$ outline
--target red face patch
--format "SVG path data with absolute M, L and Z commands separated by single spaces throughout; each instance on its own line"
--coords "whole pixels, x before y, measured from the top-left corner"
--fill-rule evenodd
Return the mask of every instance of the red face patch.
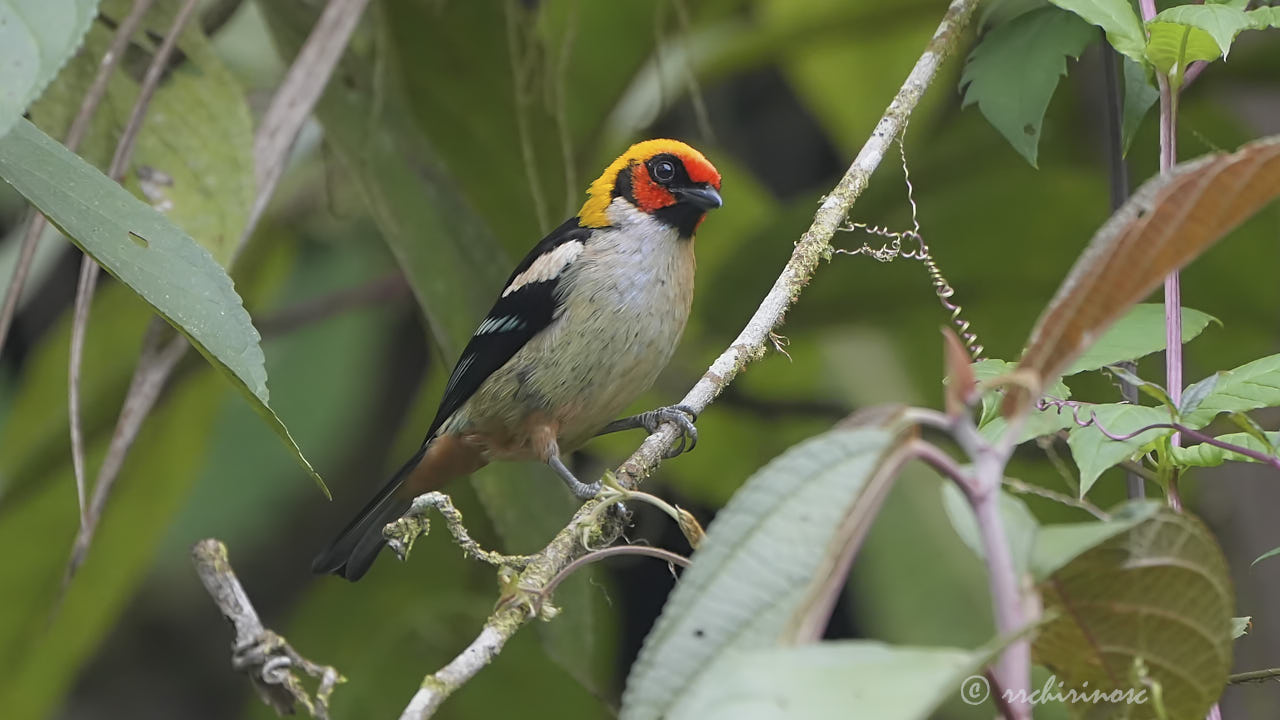
M 707 183 L 719 191 L 721 184 L 721 177 L 717 170 L 707 161 L 701 157 L 692 157 L 681 154 L 681 159 L 690 178 L 694 183 Z
M 676 199 L 670 192 L 653 181 L 650 176 L 647 168 L 644 164 L 638 163 L 631 167 L 632 179 L 632 192 L 636 206 L 645 212 L 651 212 L 676 204 Z

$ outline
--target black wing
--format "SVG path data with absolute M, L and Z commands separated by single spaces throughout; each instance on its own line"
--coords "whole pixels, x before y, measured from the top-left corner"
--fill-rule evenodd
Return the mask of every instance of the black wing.
M 444 422 L 467 400 L 491 374 L 508 362 L 517 351 L 551 323 L 555 316 L 557 276 L 544 281 L 527 283 L 509 294 L 501 295 L 479 326 L 464 349 L 447 383 L 439 408 L 426 437 L 428 442 Z M 576 216 L 553 230 L 531 250 L 517 266 L 503 286 L 504 292 L 519 275 L 529 269 L 537 259 L 568 242 L 586 242 L 592 230 L 582 227 Z

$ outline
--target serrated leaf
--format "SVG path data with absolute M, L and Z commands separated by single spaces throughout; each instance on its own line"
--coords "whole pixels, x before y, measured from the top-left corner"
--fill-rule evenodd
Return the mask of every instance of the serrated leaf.
M 1090 406 L 1080 411 L 1081 421 L 1093 418 L 1094 422 L 1086 427 L 1071 427 L 1068 436 L 1068 444 L 1080 473 L 1080 495 L 1084 497 L 1102 472 L 1135 454 L 1145 445 L 1161 436 L 1173 432 L 1168 429 L 1151 429 L 1126 440 L 1113 440 L 1102 433 L 1098 428 L 1098 423 L 1113 436 L 1124 436 L 1150 425 L 1171 422 L 1170 413 L 1166 408 L 1116 403 Z
M 1166 343 L 1164 306 L 1160 304 L 1143 303 L 1135 306 L 1112 326 L 1071 365 L 1063 374 L 1071 375 L 1126 361 L 1135 360 L 1165 349 Z M 1184 307 L 1182 311 L 1182 334 L 1184 344 L 1197 336 L 1212 322 L 1219 322 L 1216 318 L 1194 309 Z
M 1004 490 L 1000 490 L 999 509 L 1017 574 L 1021 576 L 1027 572 L 1039 525 L 1038 521 L 1023 501 Z M 943 506 L 954 530 L 963 542 L 980 558 L 986 557 L 972 507 L 955 483 L 948 482 L 941 485 Z
M 1066 57 L 1078 58 L 1083 50 L 1097 38 L 1093 27 L 1073 14 L 1050 6 L 1018 16 L 989 30 L 967 59 L 960 85 L 965 90 L 964 107 L 976 103 L 984 116 L 1034 168 L 1036 163 L 1041 127 L 1047 107 L 1061 77 L 1067 73 Z
M 1228 461 L 1253 462 L 1257 461 L 1245 455 L 1206 443 L 1200 443 L 1186 447 L 1172 447 L 1172 459 L 1177 465 L 1189 467 L 1216 467 Z M 1234 433 L 1218 436 L 1218 440 L 1261 453 L 1275 453 L 1275 444 L 1280 441 L 1280 432 L 1271 432 L 1266 434 L 1270 446 L 1248 433 Z
M 1103 29 L 1106 33 L 1108 42 L 1120 53 L 1136 61 L 1141 61 L 1146 44 L 1146 37 L 1140 21 L 1127 0 L 1050 0 L 1053 4 L 1078 15 L 1086 21 Z
M 1280 353 L 1258 359 L 1229 371 L 1218 373 L 1220 378 L 1212 393 L 1205 397 L 1196 410 L 1184 416 L 1183 423 L 1196 428 L 1206 426 L 1217 414 L 1225 412 L 1241 412 L 1264 407 L 1280 406 Z
M 1162 507 L 1158 501 L 1140 500 L 1122 505 L 1113 512 L 1111 519 L 1106 521 L 1047 525 L 1041 526 L 1036 536 L 1029 563 L 1032 576 L 1038 581 L 1043 581 L 1083 553 L 1155 516 Z
M 229 267 L 255 195 L 252 121 L 242 90 L 197 27 L 189 26 L 178 41 L 187 61 L 172 72 L 154 95 L 138 135 L 135 152 L 122 182 L 139 197 L 172 220 L 206 248 L 223 267 Z M 64 135 L 96 74 L 98 63 L 111 41 L 111 33 L 100 23 L 86 35 L 84 47 L 31 110 L 32 121 L 52 136 Z M 114 74 L 102 105 L 78 154 L 104 169 L 116 139 L 127 123 L 140 88 L 126 73 Z
M 1193 516 L 1166 510 L 1074 559 L 1040 586 L 1047 616 L 1052 619 L 1040 628 L 1032 649 L 1037 661 L 1046 666 L 1068 687 L 1087 687 L 1105 692 L 1158 685 L 1169 719 L 1202 718 L 1221 694 L 1231 664 L 1233 591 L 1225 560 L 1212 534 Z M 1112 717 L 1104 705 L 1091 705 L 1086 709 L 1100 717 Z
M 800 646 L 731 652 L 709 669 L 669 717 L 673 720 L 765 720 L 771 718 L 875 718 L 879 720 L 914 720 L 933 716 L 941 704 L 954 698 L 964 679 L 978 674 L 994 654 L 994 649 L 969 650 L 896 646 L 874 641 L 833 641 Z
M 709 526 L 707 535 L 665 606 L 629 674 L 620 717 L 624 720 L 646 720 L 666 716 L 682 704 L 709 666 L 724 653 L 772 647 L 803 604 L 809 588 L 827 555 L 827 547 L 894 439 L 895 433 L 875 428 L 837 429 L 799 444 L 772 461 L 746 482 Z
M 1242 31 L 1251 27 L 1251 19 L 1242 9 L 1223 4 L 1189 4 L 1170 7 L 1156 14 L 1148 24 L 1148 29 L 1152 31 L 1151 42 L 1155 42 L 1155 32 L 1150 26 L 1157 23 L 1171 23 L 1196 28 L 1207 33 L 1217 46 L 1219 55 L 1225 59 L 1229 53 L 1230 47 L 1236 36 Z M 1148 52 L 1149 58 L 1151 49 L 1149 43 Z
M 137 293 L 180 332 L 237 387 L 280 436 L 327 496 L 328 490 L 269 405 L 264 358 L 256 331 L 229 277 L 207 251 L 169 221 L 27 121 L 22 119 L 9 134 L 0 139 L 0 175 L 54 222 L 58 228 L 105 269 Z
M 38 97 L 80 45 L 96 14 L 97 0 L 0 0 L 0 66 L 3 70 L 3 80 L 0 84 L 0 137 L 4 136 Z
M 1248 633 L 1248 630 L 1251 625 L 1252 616 L 1246 616 L 1244 617 L 1236 617 L 1232 619 L 1232 639 L 1237 639 Z
M 1280 194 L 1280 137 L 1252 142 L 1231 155 L 1211 155 L 1176 167 L 1143 185 L 1097 232 L 1037 322 L 1019 366 L 1047 383 L 1056 380 L 1065 369 L 1126 311 L 1156 287 L 1171 272 L 1183 266 Z M 1012 392 L 1002 408 L 1006 414 L 1024 409 L 1027 405 L 1026 392 Z
M 1123 58 L 1123 71 L 1125 87 L 1122 127 L 1122 154 L 1126 156 L 1134 138 L 1143 120 L 1159 98 L 1159 90 L 1148 76 L 1148 71 L 1143 65 L 1128 58 Z
M 1196 61 L 1211 61 L 1221 57 L 1221 51 L 1217 43 L 1208 32 L 1200 28 L 1176 23 L 1151 21 L 1147 26 L 1150 36 L 1146 52 L 1148 60 L 1158 72 L 1170 75 Z

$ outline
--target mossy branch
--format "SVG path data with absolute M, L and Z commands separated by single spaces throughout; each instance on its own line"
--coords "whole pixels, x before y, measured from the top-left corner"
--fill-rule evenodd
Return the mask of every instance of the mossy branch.
M 844 176 L 822 202 L 811 225 L 796 244 L 792 256 L 743 330 L 680 402 L 702 413 L 748 363 L 765 356 L 772 336 L 815 273 L 820 261 L 830 258 L 833 248 L 831 241 L 904 126 L 944 60 L 956 46 L 977 5 L 977 0 L 952 0 L 933 37 Z M 461 653 L 440 670 L 427 676 L 401 715 L 402 720 L 419 720 L 430 717 L 446 698 L 492 660 L 515 633 L 535 616 L 532 602 L 505 602 L 489 617 L 478 636 Z M 587 546 L 598 548 L 615 541 L 624 528 L 613 514 L 596 512 L 597 500 L 584 504 L 571 520 L 516 578 L 516 585 L 531 599 L 568 565 L 587 552 Z M 617 479 L 622 488 L 635 489 L 657 466 L 681 435 L 678 426 L 668 422 L 652 435 L 618 468 Z

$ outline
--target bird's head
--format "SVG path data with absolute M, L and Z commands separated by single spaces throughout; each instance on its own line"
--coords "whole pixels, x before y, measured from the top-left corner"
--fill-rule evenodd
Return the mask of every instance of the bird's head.
M 691 237 L 709 210 L 720 207 L 722 202 L 719 192 L 721 177 L 713 165 L 698 151 L 682 142 L 668 139 L 655 139 L 636 143 L 607 167 L 588 189 L 588 198 L 579 213 L 579 221 L 585 227 L 603 227 L 619 225 L 638 211 L 676 229 L 684 237 Z

